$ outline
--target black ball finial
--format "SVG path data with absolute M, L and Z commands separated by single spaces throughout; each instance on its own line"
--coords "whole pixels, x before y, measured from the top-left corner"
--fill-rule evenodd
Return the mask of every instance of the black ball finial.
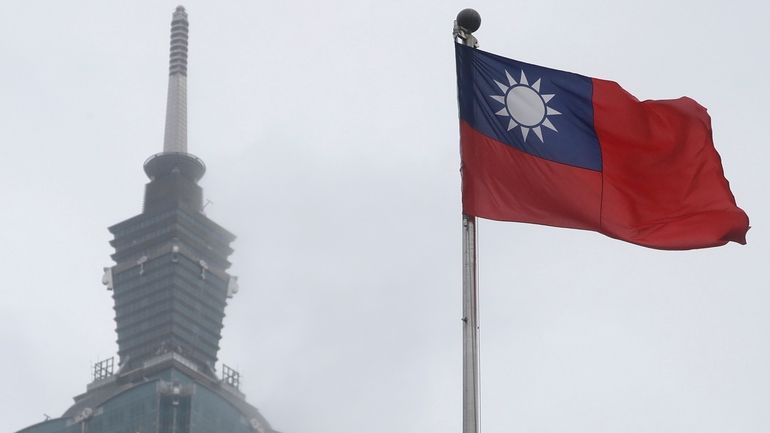
M 458 25 L 469 32 L 472 33 L 479 29 L 481 24 L 481 18 L 479 13 L 475 9 L 467 8 L 460 11 L 457 16 L 456 20 Z

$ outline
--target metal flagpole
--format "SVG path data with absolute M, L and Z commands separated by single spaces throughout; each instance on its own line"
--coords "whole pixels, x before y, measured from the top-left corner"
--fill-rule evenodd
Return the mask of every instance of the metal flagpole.
M 463 433 L 478 433 L 479 429 L 479 337 L 478 310 L 476 237 L 477 233 L 475 216 L 462 214 L 463 250 L 463 375 Z M 478 40 L 471 34 L 480 27 L 481 19 L 479 14 L 473 9 L 464 9 L 458 15 L 455 21 L 453 34 L 455 41 L 474 48 L 478 47 Z
M 463 214 L 462 220 L 463 240 L 463 386 L 463 433 L 477 433 L 479 428 L 479 376 L 478 372 L 479 354 L 478 339 L 479 335 L 478 320 L 478 300 L 476 266 L 476 217 Z

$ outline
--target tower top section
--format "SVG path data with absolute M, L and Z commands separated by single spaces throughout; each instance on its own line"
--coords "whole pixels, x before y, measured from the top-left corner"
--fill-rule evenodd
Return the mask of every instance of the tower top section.
M 172 16 L 170 46 L 169 80 L 165 131 L 163 153 L 187 153 L 187 68 L 189 25 L 188 16 L 183 6 L 178 6 Z
M 189 25 L 188 16 L 183 6 L 178 6 L 172 16 L 171 31 L 170 62 L 170 75 L 179 74 L 187 76 L 187 57 L 189 30 Z
M 188 152 L 187 145 L 187 69 L 189 24 L 187 12 L 183 6 L 178 6 L 172 16 L 170 38 L 170 52 L 169 75 L 163 151 L 150 157 L 144 164 L 144 170 L 154 183 L 146 194 L 145 206 L 157 202 L 162 204 L 171 200 L 182 199 L 200 211 L 201 205 L 200 193 L 195 192 L 200 188 L 193 184 L 205 174 L 205 166 L 201 160 Z M 177 185 L 171 188 L 171 184 Z

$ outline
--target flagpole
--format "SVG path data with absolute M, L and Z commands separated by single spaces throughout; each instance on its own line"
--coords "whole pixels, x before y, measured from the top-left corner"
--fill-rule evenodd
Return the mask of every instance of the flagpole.
M 478 339 L 479 335 L 478 320 L 478 302 L 476 260 L 476 217 L 463 214 L 462 218 L 463 242 L 463 374 L 463 433 L 478 433 L 479 425 L 479 376 L 478 372 L 479 354 Z
M 479 429 L 479 343 L 477 272 L 477 232 L 475 216 L 463 214 L 462 218 L 463 280 L 462 292 L 463 296 L 463 426 L 462 433 L 478 433 Z M 475 48 L 478 46 L 478 40 L 471 34 L 480 27 L 481 19 L 479 14 L 473 9 L 464 9 L 458 13 L 457 18 L 454 23 L 453 35 L 456 42 Z

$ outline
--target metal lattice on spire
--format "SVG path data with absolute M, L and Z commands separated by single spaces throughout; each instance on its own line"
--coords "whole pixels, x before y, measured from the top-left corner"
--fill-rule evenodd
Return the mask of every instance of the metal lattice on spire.
M 169 79 L 164 144 L 163 153 L 187 153 L 187 63 L 189 24 L 187 14 L 183 6 L 178 6 L 173 14 L 171 26 Z

